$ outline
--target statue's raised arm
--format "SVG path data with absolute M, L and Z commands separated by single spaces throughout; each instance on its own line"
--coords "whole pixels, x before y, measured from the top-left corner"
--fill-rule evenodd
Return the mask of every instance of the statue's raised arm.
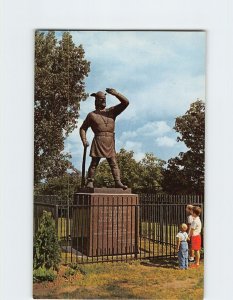
M 106 92 L 118 98 L 123 105 L 125 105 L 126 108 L 129 104 L 129 100 L 126 97 L 115 90 L 116 89 L 110 88 L 106 88 Z
M 106 91 L 107 92 L 112 95 L 116 97 L 120 102 L 120 103 L 108 109 L 111 110 L 112 110 L 113 115 L 116 117 L 120 114 L 126 109 L 129 104 L 129 100 L 123 95 L 115 90 L 116 89 L 111 88 L 107 88 Z

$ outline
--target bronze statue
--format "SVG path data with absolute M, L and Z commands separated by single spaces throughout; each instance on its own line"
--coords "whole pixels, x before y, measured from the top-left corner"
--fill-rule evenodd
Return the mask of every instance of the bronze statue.
M 107 88 L 106 92 L 116 97 L 121 102 L 117 105 L 106 109 L 106 93 L 100 91 L 96 93 L 91 94 L 91 96 L 95 97 L 95 106 L 96 110 L 88 114 L 82 125 L 80 129 L 80 135 L 84 148 L 84 149 L 89 146 L 89 144 L 86 138 L 86 131 L 90 126 L 95 135 L 92 142 L 90 153 L 92 160 L 88 170 L 87 187 L 93 188 L 93 184 L 95 171 L 99 163 L 101 158 L 106 158 L 110 166 L 111 170 L 115 183 L 115 187 L 118 188 L 127 189 L 127 186 L 123 185 L 120 178 L 120 173 L 116 158 L 114 130 L 115 128 L 115 119 L 121 112 L 125 110 L 129 103 L 128 99 L 124 96 L 112 88 Z

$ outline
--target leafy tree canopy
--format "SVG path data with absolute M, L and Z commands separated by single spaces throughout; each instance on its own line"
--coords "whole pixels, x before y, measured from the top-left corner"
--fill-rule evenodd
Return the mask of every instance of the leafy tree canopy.
M 177 117 L 174 129 L 182 135 L 176 139 L 179 141 L 183 141 L 192 153 L 200 154 L 204 154 L 205 131 L 205 103 L 200 100 L 195 101 L 197 102 L 192 103 L 189 110 L 181 117 Z
M 46 34 L 42 32 L 37 31 L 35 37 L 35 89 L 34 110 L 35 114 L 34 121 L 34 173 L 35 184 L 42 180 L 63 175 L 68 168 L 72 167 L 69 161 L 70 156 L 64 152 L 64 140 L 67 135 L 74 130 L 79 113 L 80 105 L 80 101 L 87 99 L 84 81 L 90 70 L 90 63 L 84 57 L 85 52 L 82 45 L 77 46 L 73 43 L 71 34 L 65 31 L 59 43 L 55 37 L 55 33 L 51 31 Z
M 166 162 L 156 157 L 151 153 L 146 153 L 144 158 L 139 162 L 140 175 L 139 180 L 139 188 L 142 192 L 147 193 L 151 193 L 159 191 L 161 191 L 161 184 L 163 179 L 163 175 L 162 171 L 164 166 Z
M 175 129 L 180 135 L 177 139 L 177 141 L 183 141 L 189 149 L 186 153 L 182 152 L 176 157 L 169 160 L 167 167 L 164 171 L 163 187 L 167 192 L 174 193 L 204 193 L 204 162 L 205 148 L 204 150 L 205 142 L 205 105 L 203 101 L 197 100 L 196 102 L 192 103 L 189 110 L 182 116 L 176 118 Z
M 35 187 L 34 191 L 35 195 L 57 195 L 60 199 L 65 200 L 66 200 L 73 198 L 73 195 L 81 185 L 81 176 L 80 172 L 75 173 L 75 172 L 71 173 L 65 173 L 65 174 L 58 177 L 49 178 L 46 183 L 41 182 L 35 186 Z

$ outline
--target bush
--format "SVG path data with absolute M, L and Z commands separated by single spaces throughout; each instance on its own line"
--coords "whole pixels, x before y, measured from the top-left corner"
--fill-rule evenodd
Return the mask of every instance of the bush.
M 86 275 L 87 274 L 85 270 L 85 267 L 83 266 L 79 266 L 78 264 L 74 263 L 70 265 L 70 268 L 77 272 L 78 270 L 82 275 Z
M 68 278 L 71 276 L 73 276 L 77 274 L 78 270 L 76 269 L 72 269 L 70 266 L 65 272 L 63 276 L 64 277 L 67 279 Z
M 57 270 L 58 270 L 58 266 L 61 260 L 61 253 L 57 235 L 55 227 L 55 223 L 50 212 L 44 211 L 40 221 L 39 227 L 34 239 L 33 256 L 33 266 L 34 270 L 41 268 L 44 268 L 48 270 L 51 268 Z
M 39 267 L 39 268 L 34 270 L 33 273 L 33 282 L 51 281 L 55 281 L 53 280 L 55 279 L 57 275 L 55 273 L 52 269 L 47 269 L 44 267 Z
M 87 274 L 85 270 L 84 271 L 84 266 L 82 266 L 82 267 L 75 263 L 71 263 L 69 266 L 69 267 L 65 272 L 63 277 L 68 278 L 71 276 L 73 276 L 77 274 L 79 271 L 82 275 L 86 275 Z

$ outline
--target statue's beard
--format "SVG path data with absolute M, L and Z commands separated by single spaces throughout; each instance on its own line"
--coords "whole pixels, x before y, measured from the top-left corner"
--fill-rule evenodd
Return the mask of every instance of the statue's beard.
M 96 105 L 96 109 L 105 109 L 106 107 L 106 103 L 103 103 Z

